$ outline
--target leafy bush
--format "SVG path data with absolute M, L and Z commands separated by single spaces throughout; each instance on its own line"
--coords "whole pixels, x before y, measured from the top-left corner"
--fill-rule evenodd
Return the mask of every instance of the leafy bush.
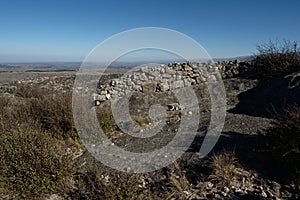
M 73 169 L 72 168 L 72 164 L 71 155 L 66 153 L 66 145 L 64 142 L 53 137 L 48 133 L 41 130 L 25 129 L 20 128 L 20 129 L 9 132 L 3 133 L 0 136 L 0 171 L 2 181 L 2 185 L 8 193 L 14 193 L 14 195 L 22 195 L 16 198 L 33 198 L 45 193 L 54 192 L 59 187 L 65 186 L 67 182 L 71 179 Z
M 254 64 L 253 72 L 255 77 L 263 79 L 267 79 L 274 78 L 280 76 L 286 75 L 295 71 L 300 70 L 300 63 L 298 58 L 297 47 L 297 43 L 284 40 L 283 43 L 275 43 L 271 41 L 269 43 L 261 45 L 257 45 L 257 49 L 259 53 L 256 57 Z
M 300 168 L 300 106 L 289 106 L 285 111 L 285 113 L 280 115 L 275 116 L 275 119 L 272 123 L 273 126 L 264 132 L 263 148 L 267 151 L 267 159 L 273 171 L 277 172 L 278 169 L 281 173 L 276 176 L 282 175 L 286 177 L 280 177 L 283 178 L 296 178 L 299 182 Z

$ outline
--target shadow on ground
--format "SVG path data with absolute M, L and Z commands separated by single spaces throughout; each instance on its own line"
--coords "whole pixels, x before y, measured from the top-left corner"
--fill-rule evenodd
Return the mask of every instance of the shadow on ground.
M 201 162 L 190 162 L 190 166 L 188 167 L 194 171 L 204 172 L 208 170 L 207 166 L 209 160 L 205 159 L 216 153 L 221 152 L 224 150 L 234 150 L 239 163 L 244 169 L 249 170 L 255 171 L 263 177 L 283 183 L 289 180 L 289 175 L 287 171 L 283 169 L 281 164 L 276 163 L 276 161 L 271 159 L 267 153 L 263 149 L 263 145 L 265 138 L 261 135 L 247 135 L 234 132 L 223 132 L 214 148 L 213 149 L 206 158 L 201 160 Z M 203 136 L 197 136 L 187 152 L 198 153 L 204 138 Z M 195 166 L 191 163 L 193 163 L 197 166 Z
M 276 112 L 280 113 L 285 106 L 291 104 L 300 104 L 300 73 L 296 73 L 282 78 L 276 78 L 278 79 L 260 81 L 258 85 L 254 88 L 242 93 L 238 95 L 239 102 L 235 108 L 229 110 L 230 113 L 239 114 L 244 114 L 252 116 L 260 117 L 264 117 L 271 118 Z

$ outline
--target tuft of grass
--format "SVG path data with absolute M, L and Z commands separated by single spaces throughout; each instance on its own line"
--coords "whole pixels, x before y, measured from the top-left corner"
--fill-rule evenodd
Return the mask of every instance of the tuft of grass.
M 19 129 L 4 133 L 1 134 L 0 141 L 1 144 L 0 149 L 0 156 L 1 186 L 5 188 L 5 190 L 19 196 L 18 198 L 34 198 L 46 193 L 50 193 L 56 191 L 57 188 L 65 186 L 68 181 L 72 178 L 73 168 L 73 163 L 71 157 L 71 155 L 66 153 L 66 144 L 61 140 L 54 138 L 49 133 L 36 129 L 19 128 Z
M 238 174 L 237 167 L 237 161 L 234 150 L 227 150 L 213 155 L 211 159 L 211 164 L 212 172 L 210 176 L 209 177 L 211 180 L 219 185 L 224 187 L 225 186 L 230 187 L 235 179 L 236 179 L 236 175 Z
M 133 115 L 132 118 L 140 127 L 144 127 L 148 126 L 151 121 L 149 118 L 150 117 L 144 117 L 140 115 Z
M 171 171 L 169 177 L 169 182 L 170 182 L 169 186 L 171 186 L 169 189 L 169 194 L 165 195 L 168 197 L 165 199 L 169 199 L 183 197 L 187 198 L 186 193 L 189 192 L 193 193 L 192 190 L 192 186 L 188 180 L 186 176 L 186 172 L 180 168 L 178 162 L 174 162 L 171 166 Z
M 77 183 L 79 188 L 83 191 L 86 191 L 81 196 L 81 198 L 92 199 L 102 199 L 131 200 L 138 199 L 139 195 L 142 193 L 142 189 L 139 185 L 139 176 L 132 174 L 128 174 L 120 172 L 108 173 L 99 172 L 99 169 L 89 169 L 86 173 L 80 174 L 79 179 Z M 73 198 L 78 198 L 78 194 L 74 194 Z

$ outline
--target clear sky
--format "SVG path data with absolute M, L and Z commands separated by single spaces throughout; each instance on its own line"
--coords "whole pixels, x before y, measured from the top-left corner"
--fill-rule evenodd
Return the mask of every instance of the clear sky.
M 180 0 L 129 0 L 119 1 L 109 0 L 105 1 L 95 0 L 0 0 L 0 62 L 29 62 L 52 61 L 80 61 L 99 43 L 112 35 L 129 29 L 141 27 L 162 27 L 172 29 L 183 33 L 193 38 L 205 48 L 212 57 L 230 57 L 246 55 L 252 55 L 255 51 L 256 45 L 273 40 L 287 39 L 300 42 L 300 0 L 244 0 L 222 0 L 218 1 L 214 0 L 192 0 L 186 1 Z

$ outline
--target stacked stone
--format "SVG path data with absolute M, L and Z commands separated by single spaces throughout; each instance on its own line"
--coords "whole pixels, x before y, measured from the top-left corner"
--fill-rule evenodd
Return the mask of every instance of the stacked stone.
M 243 62 L 242 62 L 238 60 L 233 60 L 235 61 L 219 61 L 214 64 L 218 67 L 223 79 L 228 78 L 239 77 L 237 76 L 247 75 L 247 72 L 249 72 L 249 68 L 252 64 L 251 61 Z
M 111 98 L 121 97 L 129 94 L 134 91 L 142 92 L 147 94 L 157 92 L 163 92 L 198 84 L 204 84 L 207 82 L 214 82 L 223 78 L 231 78 L 247 72 L 248 63 L 237 61 L 225 61 L 213 63 L 214 62 L 198 63 L 193 63 L 189 62 L 183 63 L 171 63 L 167 65 L 162 64 L 162 65 L 155 67 L 144 66 L 128 72 L 118 79 L 112 79 L 109 83 L 100 86 L 97 90 L 97 94 L 94 95 L 94 99 L 100 102 L 106 101 Z
M 98 105 L 103 101 L 119 96 L 120 97 L 130 93 L 133 91 L 139 91 L 144 93 L 163 92 L 191 85 L 206 81 L 202 79 L 199 73 L 201 71 L 191 71 L 192 68 L 184 64 L 175 63 L 174 65 L 162 65 L 158 67 L 152 67 L 144 66 L 137 70 L 124 74 L 121 78 L 117 79 L 112 79 L 109 84 L 101 85 L 94 97 Z M 195 69 L 199 67 L 198 66 L 193 68 Z

